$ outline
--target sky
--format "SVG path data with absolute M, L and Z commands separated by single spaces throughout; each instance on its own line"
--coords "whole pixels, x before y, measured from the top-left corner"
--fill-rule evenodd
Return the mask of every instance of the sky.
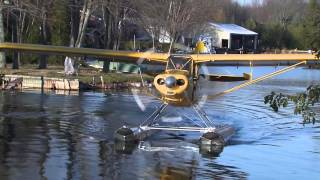
M 239 4 L 243 5 L 250 4 L 251 4 L 253 0 L 234 0 L 240 3 Z

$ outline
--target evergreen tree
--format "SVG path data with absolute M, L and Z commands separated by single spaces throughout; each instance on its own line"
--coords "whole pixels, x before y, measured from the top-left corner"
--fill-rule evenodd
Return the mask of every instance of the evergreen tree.
M 69 7 L 69 2 L 65 0 L 56 0 L 53 4 L 51 15 L 50 20 L 51 18 L 50 30 L 51 28 L 51 43 L 54 45 L 67 46 L 69 45 L 70 33 L 70 26 Z
M 305 48 L 314 49 L 319 49 L 320 47 L 320 6 L 317 0 L 310 0 L 307 10 L 304 22 L 304 27 L 305 43 Z
M 63 46 L 69 46 L 70 36 L 70 29 L 71 31 L 70 22 L 70 13 L 69 0 L 55 0 L 52 6 L 52 8 L 49 14 L 49 24 L 50 34 L 50 42 L 52 45 Z M 63 64 L 63 60 L 62 56 L 49 56 L 49 62 L 50 62 L 54 64 Z

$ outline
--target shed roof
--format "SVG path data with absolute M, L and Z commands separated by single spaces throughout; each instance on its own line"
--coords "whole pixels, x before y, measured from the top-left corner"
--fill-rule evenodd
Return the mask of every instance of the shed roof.
M 227 32 L 231 34 L 248 35 L 257 35 L 259 34 L 255 32 L 247 29 L 243 27 L 239 26 L 235 24 L 225 24 L 215 23 L 211 23 L 209 24 L 222 31 L 223 31 Z

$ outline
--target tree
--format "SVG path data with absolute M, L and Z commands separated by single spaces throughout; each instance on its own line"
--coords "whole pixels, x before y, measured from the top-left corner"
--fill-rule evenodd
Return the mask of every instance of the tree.
M 305 44 L 306 48 L 315 49 L 319 49 L 320 47 L 320 6 L 317 0 L 310 0 L 307 10 L 304 23 L 304 24 Z
M 84 0 L 80 17 L 79 27 L 78 30 L 78 34 L 75 42 L 74 47 L 81 47 L 84 37 L 85 33 L 88 23 L 90 17 L 94 7 L 94 0 Z
M 37 2 L 36 6 L 38 9 L 39 18 L 38 21 L 39 23 L 40 39 L 39 43 L 45 45 L 47 45 L 49 42 L 49 29 L 48 20 L 49 10 L 53 4 L 57 4 L 55 3 L 57 2 L 53 3 L 53 0 L 37 0 Z M 40 55 L 39 65 L 38 68 L 41 69 L 46 69 L 47 67 L 47 62 L 48 56 L 46 55 Z
M 172 46 L 178 39 L 188 28 L 200 26 L 203 24 L 208 22 L 209 18 L 207 15 L 210 10 L 212 10 L 208 4 L 211 1 L 204 0 L 200 1 L 192 0 L 151 0 L 147 1 L 139 0 L 132 1 L 132 2 L 137 12 L 141 22 L 140 24 L 144 24 L 144 27 L 150 27 L 146 29 L 156 35 L 155 31 L 159 31 L 159 35 L 166 36 L 170 39 L 170 50 Z
M 71 20 L 71 10 L 72 10 L 77 7 L 71 6 L 70 0 L 50 0 L 53 2 L 47 4 L 51 6 L 48 6 L 47 12 L 45 18 L 46 16 L 47 23 L 42 25 L 46 25 L 47 31 L 46 29 L 46 33 L 38 33 L 42 36 L 46 34 L 47 42 L 45 43 L 58 46 L 69 46 L 70 42 Z M 63 58 L 60 56 L 49 56 L 48 59 L 50 62 L 54 62 L 59 64 L 63 64 Z M 41 43 L 40 39 L 38 43 Z M 45 1 L 47 0 L 42 0 Z
M 126 20 L 129 19 L 128 16 L 132 9 L 128 0 L 108 0 L 106 1 L 102 0 L 101 4 L 101 8 L 103 24 L 103 31 L 102 35 L 103 39 L 102 48 L 108 49 L 119 50 L 124 27 L 125 27 Z M 109 67 L 110 61 L 104 61 L 103 70 L 103 72 L 107 72 L 109 71 Z
M 3 19 L 3 12 L 2 1 L 0 1 L 0 43 L 3 42 L 4 42 L 5 33 Z M 4 52 L 0 52 L 0 68 L 4 68 L 6 63 L 5 56 Z
M 311 85 L 313 86 L 309 86 L 305 92 L 294 95 L 277 94 L 273 92 L 269 95 L 265 97 L 265 104 L 269 104 L 272 109 L 276 112 L 278 112 L 279 108 L 288 106 L 289 102 L 293 102 L 295 106 L 294 113 L 295 114 L 301 114 L 303 117 L 303 123 L 313 123 L 313 125 L 316 121 L 316 112 L 320 109 L 315 105 L 319 105 L 320 99 L 320 85 Z
M 70 10 L 71 16 L 70 14 L 71 19 L 70 24 L 71 28 L 70 33 L 70 38 L 69 45 L 72 47 L 76 47 L 80 48 L 84 39 L 86 30 L 88 23 L 90 17 L 94 9 L 94 0 L 85 0 L 82 2 L 80 2 L 76 0 L 70 0 L 71 12 Z M 66 57 L 65 60 L 65 64 L 66 65 L 70 67 L 65 67 L 65 71 L 67 71 L 67 69 L 71 69 L 71 71 L 73 71 L 74 67 L 73 68 L 74 62 L 70 62 L 70 57 Z M 83 8 L 79 11 L 78 7 L 82 7 Z M 65 72 L 68 73 L 73 73 L 75 72 Z M 80 12 L 80 16 L 78 16 L 79 14 Z M 77 18 L 80 17 L 79 19 Z
M 12 2 L 15 8 L 13 9 L 11 13 L 12 29 L 12 41 L 18 43 L 22 43 L 23 38 L 23 34 L 27 20 L 26 19 L 27 11 L 26 7 L 23 2 L 18 0 L 17 0 L 12 1 Z M 12 69 L 19 69 L 20 64 L 21 60 L 21 53 L 19 52 L 14 52 L 13 60 L 12 65 Z
M 9 20 L 9 24 L 7 24 L 9 30 L 10 27 L 11 37 L 13 42 L 22 43 L 29 37 L 36 18 L 39 15 L 37 14 L 38 10 L 32 0 L 27 0 L 23 1 L 19 0 L 11 0 L 10 8 L 8 8 L 8 15 L 7 19 Z M 17 52 L 15 52 L 13 58 L 12 68 L 15 69 L 19 69 L 20 64 L 21 60 L 21 53 Z
M 119 50 L 120 45 L 123 32 L 123 28 L 125 27 L 126 20 L 129 20 L 128 14 L 129 15 L 132 9 L 130 7 L 130 1 L 126 0 L 109 0 L 102 3 L 103 7 L 103 11 L 104 15 L 103 16 L 105 32 L 105 47 L 110 48 L 114 50 Z
M 141 27 L 145 29 L 150 35 L 152 39 L 153 52 L 154 50 L 155 52 L 155 47 L 156 39 L 159 39 L 160 34 L 163 27 L 163 24 L 159 23 L 156 19 L 159 17 L 157 13 L 154 12 L 160 11 L 154 6 L 155 7 L 151 8 L 144 6 L 145 3 L 149 3 L 148 2 L 142 1 L 136 1 L 138 2 L 134 2 L 133 6 L 136 11 L 136 13 L 134 17 L 132 19 L 133 22 L 137 24 Z

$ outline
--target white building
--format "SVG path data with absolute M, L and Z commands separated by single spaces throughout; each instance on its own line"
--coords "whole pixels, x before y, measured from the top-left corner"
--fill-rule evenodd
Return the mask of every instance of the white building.
M 234 49 L 232 50 L 239 49 L 255 50 L 257 49 L 258 41 L 258 35 L 257 33 L 242 27 L 235 24 L 224 24 L 210 23 L 207 35 L 203 35 L 203 40 L 208 42 L 207 43 L 212 47 L 223 48 Z

